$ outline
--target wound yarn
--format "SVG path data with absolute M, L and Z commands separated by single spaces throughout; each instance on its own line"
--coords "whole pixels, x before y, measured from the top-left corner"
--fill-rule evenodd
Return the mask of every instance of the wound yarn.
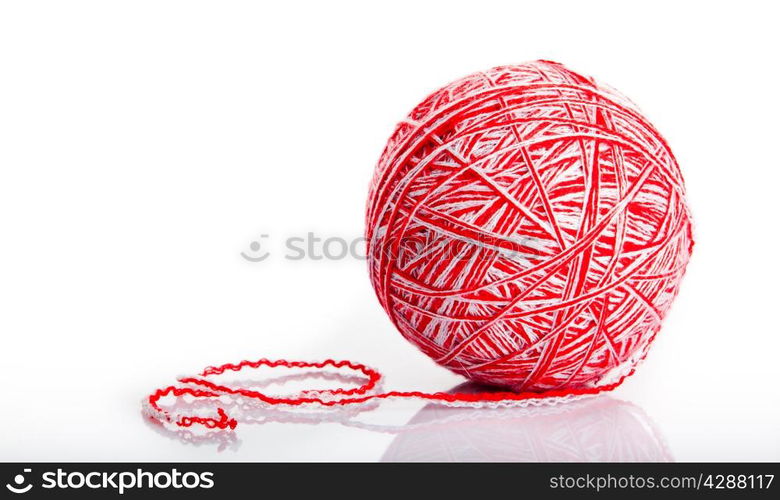
M 677 291 L 692 249 L 691 223 L 682 175 L 667 143 L 630 100 L 612 89 L 553 62 L 541 61 L 498 67 L 457 80 L 430 95 L 397 126 L 382 154 L 371 185 L 367 214 L 368 261 L 371 279 L 379 300 L 402 335 L 438 363 L 475 381 L 531 392 L 596 387 L 620 380 L 644 357 Z
M 615 90 L 553 62 L 541 60 L 518 65 L 498 67 L 464 77 L 434 92 L 397 125 L 380 158 L 370 188 L 366 217 L 369 276 L 381 304 L 402 335 L 439 364 L 474 381 L 504 388 L 498 391 L 457 393 L 381 390 L 380 372 L 350 361 L 308 362 L 264 359 L 210 367 L 198 375 L 180 378 L 178 384 L 159 389 L 143 400 L 144 412 L 158 421 L 180 427 L 203 426 L 210 429 L 233 429 L 237 423 L 222 406 L 251 405 L 335 409 L 393 398 L 414 398 L 451 406 L 491 407 L 553 405 L 616 388 L 645 356 L 678 289 L 694 244 L 682 175 L 668 144 L 631 101 Z M 272 395 L 254 388 L 214 381 L 222 374 L 260 368 L 347 371 L 362 382 L 341 388 Z M 170 397 L 214 401 L 214 410 L 186 415 L 162 403 Z

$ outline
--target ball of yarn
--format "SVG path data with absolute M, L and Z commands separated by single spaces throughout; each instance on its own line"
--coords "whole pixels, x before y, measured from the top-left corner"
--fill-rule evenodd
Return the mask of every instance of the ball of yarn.
M 498 67 L 457 80 L 428 96 L 396 127 L 378 163 L 369 193 L 366 231 L 370 277 L 381 304 L 403 336 L 438 363 L 475 381 L 531 392 L 604 386 L 626 377 L 647 352 L 677 291 L 693 246 L 683 178 L 668 144 L 631 101 L 611 88 L 553 62 L 539 61 Z

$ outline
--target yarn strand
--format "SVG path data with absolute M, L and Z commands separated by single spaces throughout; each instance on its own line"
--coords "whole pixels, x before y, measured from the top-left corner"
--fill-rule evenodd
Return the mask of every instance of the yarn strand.
M 465 407 L 516 407 L 554 405 L 599 394 L 617 388 L 630 373 L 625 374 L 613 383 L 601 386 L 557 389 L 541 393 L 527 392 L 493 391 L 461 393 L 409 391 L 394 391 L 380 392 L 382 373 L 363 364 L 345 360 L 339 361 L 331 359 L 315 362 L 260 359 L 256 361 L 244 360 L 235 364 L 231 363 L 208 367 L 196 376 L 185 376 L 178 379 L 179 385 L 173 385 L 158 389 L 144 399 L 142 406 L 145 414 L 163 423 L 183 428 L 201 426 L 207 429 L 234 430 L 238 424 L 218 403 L 219 398 L 227 396 L 239 398 L 269 407 L 287 406 L 292 407 L 305 407 L 338 408 L 365 404 L 374 401 L 393 399 L 423 400 L 448 406 Z M 306 390 L 290 396 L 276 396 L 248 388 L 219 384 L 207 379 L 214 376 L 261 367 L 317 370 L 327 373 L 327 369 L 348 369 L 365 382 L 357 387 L 316 390 Z M 216 417 L 180 414 L 169 410 L 160 404 L 161 399 L 172 397 L 190 397 L 200 401 L 215 400 L 214 407 Z

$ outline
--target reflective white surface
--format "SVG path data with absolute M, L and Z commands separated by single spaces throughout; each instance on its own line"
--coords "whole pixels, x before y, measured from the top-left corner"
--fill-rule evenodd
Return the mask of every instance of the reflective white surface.
M 662 436 L 640 408 L 606 396 L 548 408 L 478 409 L 444 408 L 428 404 L 401 430 L 382 456 L 382 461 L 467 461 L 558 462 L 571 461 L 582 462 L 669 461 L 673 459 Z
M 632 462 L 639 461 L 672 461 L 673 457 L 662 436 L 650 419 L 636 406 L 607 396 L 603 396 L 551 407 L 481 409 L 451 408 L 430 404 L 423 407 L 406 425 L 371 424 L 348 411 L 339 411 L 337 415 L 311 415 L 267 409 L 254 411 L 252 415 L 241 420 L 242 431 L 246 425 L 261 426 L 284 423 L 288 426 L 323 425 L 327 423 L 337 423 L 350 429 L 395 436 L 381 456 L 381 461 L 434 461 L 438 462 L 485 461 L 539 462 L 586 461 Z M 153 420 L 147 420 L 150 428 L 162 436 L 187 446 L 211 446 L 219 453 L 237 452 L 242 446 L 251 446 L 238 437 L 241 433 L 225 431 L 200 432 L 196 430 L 168 428 Z
M 780 79 L 774 48 L 780 44 L 770 3 L 736 7 L 660 1 L 646 7 L 624 2 L 549 4 L 514 2 L 309 3 L 142 1 L 17 2 L 0 4 L 0 399 L 0 460 L 519 460 L 780 460 L 780 347 L 777 188 L 780 184 L 777 143 L 780 102 L 772 86 Z M 480 68 L 538 58 L 554 59 L 609 83 L 634 99 L 673 146 L 685 177 L 696 226 L 696 247 L 680 293 L 644 365 L 612 395 L 554 415 L 530 415 L 517 411 L 444 410 L 415 402 L 390 402 L 345 421 L 289 421 L 273 414 L 266 423 L 245 425 L 215 441 L 180 439 L 142 419 L 139 400 L 151 391 L 208 365 L 250 358 L 355 359 L 384 371 L 386 389 L 440 391 L 464 382 L 417 352 L 396 333 L 373 295 L 363 261 L 285 260 L 285 239 L 309 233 L 353 239 L 362 234 L 365 199 L 373 167 L 395 122 L 432 89 Z M 241 256 L 257 240 L 271 253 L 267 260 L 252 263 Z

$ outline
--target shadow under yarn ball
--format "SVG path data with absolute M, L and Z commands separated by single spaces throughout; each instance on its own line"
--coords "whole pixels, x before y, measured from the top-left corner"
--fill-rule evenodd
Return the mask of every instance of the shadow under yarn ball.
M 490 461 L 523 462 L 664 462 L 673 460 L 660 433 L 641 409 L 634 405 L 605 395 L 553 406 L 520 408 L 455 408 L 432 404 L 425 406 L 400 432 L 383 455 L 382 461 L 418 462 L 467 462 Z M 453 389 L 459 392 L 471 384 Z

